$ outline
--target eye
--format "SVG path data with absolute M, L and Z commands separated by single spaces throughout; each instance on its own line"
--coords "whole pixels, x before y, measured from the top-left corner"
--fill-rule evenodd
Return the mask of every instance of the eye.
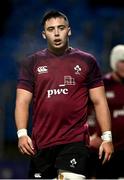
M 62 25 L 60 26 L 59 27 L 60 30 L 64 30 L 65 28 L 66 27 Z
M 47 30 L 47 31 L 51 32 L 55 29 L 53 27 L 49 27 Z

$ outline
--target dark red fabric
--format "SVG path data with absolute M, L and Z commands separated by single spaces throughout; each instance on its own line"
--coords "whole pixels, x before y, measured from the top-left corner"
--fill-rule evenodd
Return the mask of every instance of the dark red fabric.
M 33 125 L 32 136 L 33 142 L 36 148 L 41 149 L 39 148 L 49 147 L 56 144 L 65 144 L 71 142 L 83 141 L 87 143 L 89 139 L 87 123 L 87 113 L 88 93 L 88 89 L 104 85 L 103 84 L 100 71 L 97 63 L 93 56 L 85 52 L 81 51 L 77 49 L 70 48 L 61 56 L 56 56 L 48 51 L 47 49 L 38 52 L 26 58 L 22 64 L 19 77 L 17 88 L 24 89 L 33 93 Z

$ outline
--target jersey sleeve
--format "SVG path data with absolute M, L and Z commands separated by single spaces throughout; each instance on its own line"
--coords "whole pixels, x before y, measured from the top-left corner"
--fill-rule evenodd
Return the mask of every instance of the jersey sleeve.
M 21 62 L 19 72 L 17 86 L 17 88 L 26 90 L 31 92 L 32 93 L 33 93 L 34 81 L 33 65 L 33 57 L 28 57 L 26 58 Z
M 98 86 L 103 86 L 104 85 L 103 82 L 102 74 L 100 69 L 99 65 L 94 57 L 90 56 L 89 67 L 88 80 L 87 78 L 88 83 L 88 87 L 89 89 L 91 88 L 100 87 Z

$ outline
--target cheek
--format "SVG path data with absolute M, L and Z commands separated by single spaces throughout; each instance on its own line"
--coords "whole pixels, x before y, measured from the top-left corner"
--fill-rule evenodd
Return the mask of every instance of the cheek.
M 117 67 L 118 70 L 124 72 L 124 64 L 119 64 Z
M 117 70 L 120 75 L 120 76 L 124 77 L 124 65 L 119 65 L 118 67 L 117 65 Z
M 118 61 L 116 64 L 117 68 L 120 68 L 118 69 L 123 68 L 124 70 L 124 61 Z
M 65 41 L 67 40 L 68 36 L 68 32 L 67 32 L 62 35 L 62 36 Z
M 52 42 L 53 40 L 53 39 L 52 35 L 47 35 L 46 37 L 47 41 Z

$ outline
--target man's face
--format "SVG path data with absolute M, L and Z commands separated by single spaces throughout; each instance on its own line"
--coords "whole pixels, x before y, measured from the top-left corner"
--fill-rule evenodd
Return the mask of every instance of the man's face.
M 52 18 L 47 20 L 45 24 L 43 34 L 42 32 L 43 38 L 47 39 L 48 45 L 49 48 L 52 49 L 60 49 L 67 46 L 68 36 L 69 36 L 71 35 L 71 31 L 69 26 L 67 25 L 69 24 L 65 21 L 63 17 L 59 17 L 55 18 Z
M 116 66 L 116 70 L 121 77 L 124 78 L 124 60 L 121 60 L 117 62 Z

